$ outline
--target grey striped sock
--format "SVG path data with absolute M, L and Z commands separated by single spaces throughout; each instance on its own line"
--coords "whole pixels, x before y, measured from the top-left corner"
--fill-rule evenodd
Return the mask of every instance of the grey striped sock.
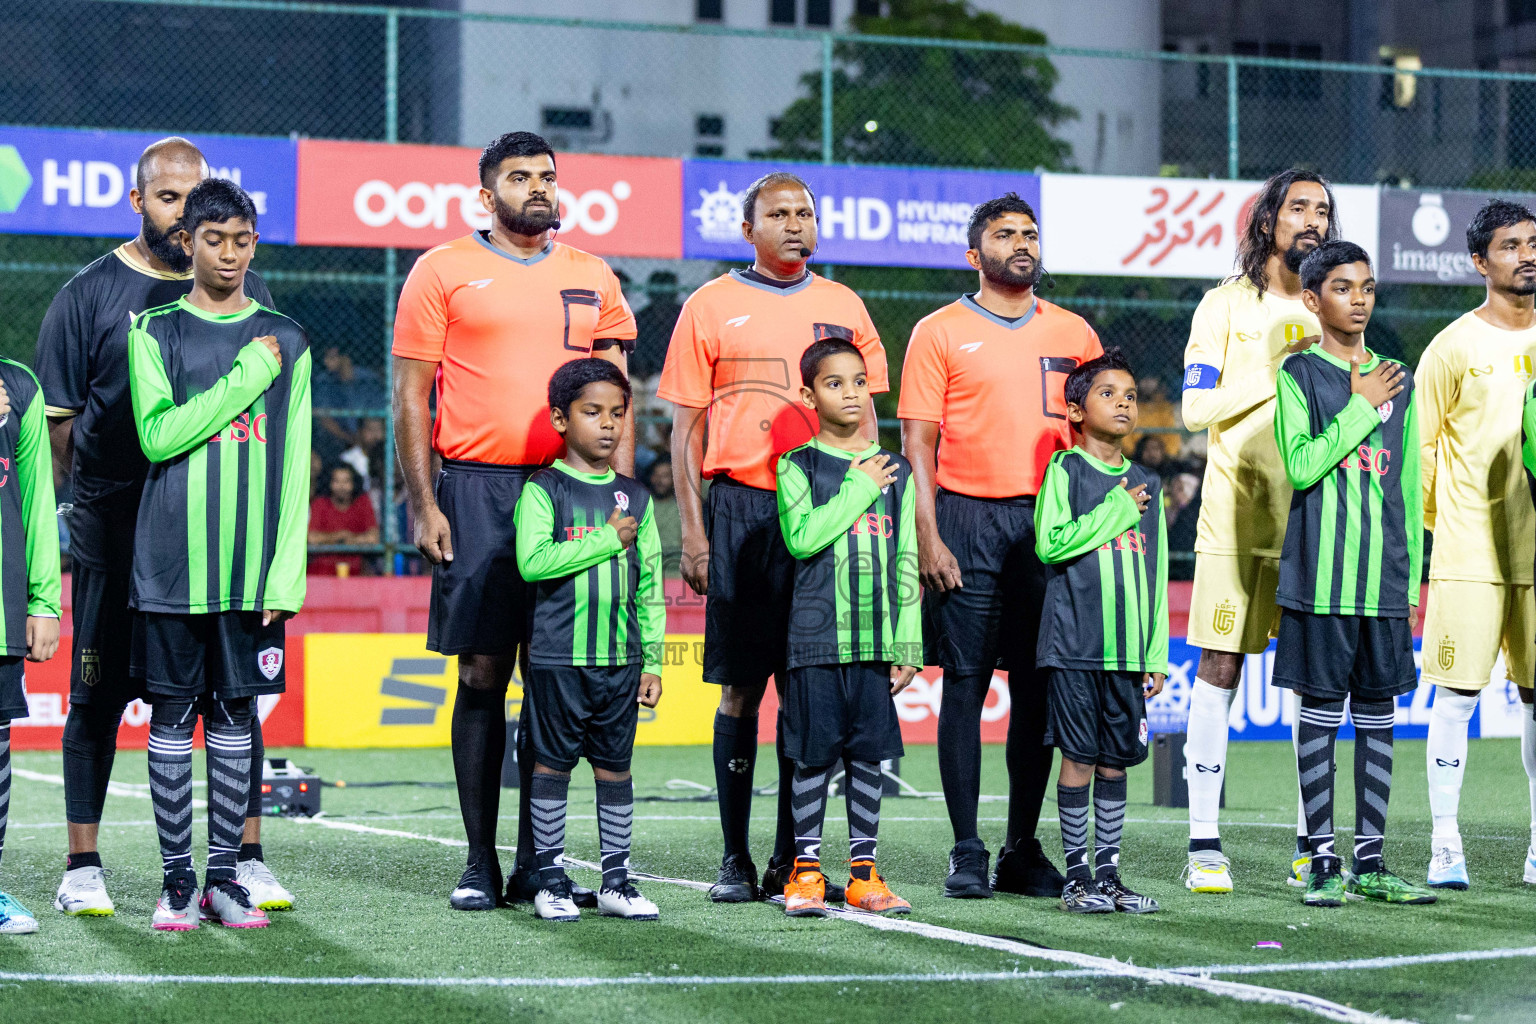
M 242 700 L 214 701 L 204 717 L 208 783 L 208 821 L 209 851 L 205 874 L 207 881 L 211 883 L 234 878 L 248 808 L 251 767 L 251 731 L 253 699 L 247 698 Z
M 1057 790 L 1059 819 L 1068 877 L 1088 880 L 1093 877 L 1088 862 L 1088 845 L 1089 789 L 1088 785 L 1073 787 L 1064 786 L 1058 783 Z
M 796 765 L 791 780 L 791 808 L 793 816 L 795 837 L 795 870 L 807 869 L 820 871 L 819 858 L 831 767 L 807 768 Z
M 196 721 L 196 708 L 191 700 L 159 700 L 153 705 L 148 750 L 150 792 L 162 856 L 163 870 L 168 877 L 174 871 L 191 870 L 192 790 L 191 766 L 192 736 Z
M 8 819 L 11 784 L 10 721 L 0 722 L 0 858 L 3 858 L 4 843 Z
M 1118 873 L 1120 850 L 1126 804 L 1127 778 L 1122 774 L 1117 778 L 1095 777 L 1093 799 L 1095 822 L 1094 838 L 1095 852 L 1095 877 L 1100 879 Z
M 1343 701 L 1324 701 L 1303 694 L 1296 729 L 1299 780 L 1311 854 L 1315 860 L 1337 861 L 1333 815 L 1334 799 L 1334 754 L 1337 732 L 1343 720 Z
M 883 785 L 879 762 L 850 760 L 845 761 L 846 810 L 849 825 L 850 859 L 850 872 L 853 877 L 868 880 L 874 867 Z
M 1395 701 L 1369 703 L 1351 702 L 1350 714 L 1356 729 L 1355 756 L 1356 827 L 1353 871 L 1357 874 L 1383 870 L 1382 848 L 1393 770 L 1393 726 L 1395 718 Z
M 603 885 L 604 889 L 619 889 L 627 882 L 632 838 L 633 800 L 633 779 L 620 782 L 596 780 L 596 799 Z
M 530 789 L 530 809 L 534 840 L 534 850 L 542 882 L 547 883 L 554 881 L 564 874 L 563 860 L 570 774 L 553 774 L 535 771 Z

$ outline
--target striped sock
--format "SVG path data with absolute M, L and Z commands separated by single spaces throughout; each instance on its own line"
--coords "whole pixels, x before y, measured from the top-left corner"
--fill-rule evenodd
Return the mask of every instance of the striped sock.
M 879 762 L 845 760 L 845 785 L 846 809 L 849 826 L 850 860 L 850 877 L 868 881 L 874 869 L 883 784 Z
M 1344 716 L 1344 701 L 1326 701 L 1303 695 L 1296 725 L 1298 775 L 1314 872 L 1338 869 L 1333 820 L 1334 794 L 1334 753 L 1337 733 Z
M 1089 786 L 1068 787 L 1058 783 L 1057 790 L 1059 819 L 1068 878 L 1088 880 L 1093 877 L 1088 860 L 1089 842 L 1088 838 Z
M 530 794 L 530 811 L 532 820 L 535 856 L 542 884 L 547 886 L 564 875 L 563 858 L 570 775 L 536 771 L 533 776 Z
M 208 859 L 205 871 L 206 880 L 210 884 L 234 878 L 248 810 L 251 771 L 253 698 L 230 700 L 215 700 L 207 710 L 204 720 L 208 784 Z
M 150 792 L 157 828 L 164 872 L 167 877 L 177 871 L 191 871 L 192 789 L 192 737 L 197 715 L 195 705 L 191 700 L 160 700 L 153 705 L 148 750 Z
M 1393 770 L 1393 726 L 1395 718 L 1395 701 L 1383 701 L 1374 703 L 1351 702 L 1350 714 L 1356 729 L 1355 756 L 1356 826 L 1353 869 L 1356 874 L 1383 870 L 1382 848 Z
M 633 783 L 631 779 L 620 782 L 596 780 L 596 798 L 601 859 L 603 889 L 620 889 L 627 883 L 632 836 L 633 802 Z
M 1127 778 L 1123 774 L 1114 778 L 1096 776 L 1093 787 L 1095 864 L 1095 879 L 1102 879 L 1118 873 L 1118 868 L 1127 796 Z
M 791 781 L 791 807 L 794 821 L 795 847 L 794 874 L 803 870 L 822 871 L 819 857 L 831 767 L 807 768 L 796 764 Z
M 11 784 L 10 731 L 10 721 L 0 722 L 0 859 L 3 859 L 4 842 L 8 820 Z

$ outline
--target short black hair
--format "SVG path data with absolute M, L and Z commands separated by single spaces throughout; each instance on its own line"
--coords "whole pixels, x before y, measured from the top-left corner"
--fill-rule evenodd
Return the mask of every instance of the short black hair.
M 569 415 L 571 407 L 588 385 L 603 382 L 611 383 L 623 391 L 626 408 L 632 399 L 632 390 L 628 378 L 615 364 L 605 359 L 594 357 L 587 357 L 570 360 L 557 369 L 550 379 L 548 390 L 548 401 L 551 409 L 558 409 L 565 415 Z
M 1114 370 L 1122 371 L 1130 375 L 1134 381 L 1136 376 L 1120 347 L 1110 347 L 1100 356 L 1081 364 L 1068 375 L 1064 387 L 1065 399 L 1067 403 L 1082 406 L 1097 375 L 1102 372 Z
M 1370 255 L 1358 244 L 1342 240 L 1331 240 L 1318 246 L 1306 256 L 1299 270 L 1299 274 L 1303 288 L 1317 294 L 1331 270 L 1339 266 L 1362 262 L 1371 267 Z
M 833 355 L 846 353 L 858 356 L 863 363 L 863 355 L 853 343 L 841 338 L 827 338 L 815 342 L 806 349 L 800 360 L 800 370 L 803 384 L 807 387 L 812 386 L 823 362 Z
M 179 227 L 193 235 L 200 225 L 207 222 L 222 223 L 235 218 L 248 221 L 253 231 L 257 228 L 257 212 L 253 200 L 239 185 L 230 180 L 221 178 L 207 178 L 196 185 L 187 195 Z
M 1469 253 L 1486 258 L 1493 236 L 1497 230 L 1527 221 L 1536 222 L 1536 214 L 1522 204 L 1499 198 L 1495 198 L 1486 202 L 1476 213 L 1467 227 L 1466 236 Z
M 554 150 L 542 136 L 532 132 L 518 131 L 503 134 L 492 141 L 483 150 L 479 160 L 478 171 L 482 187 L 494 190 L 495 176 L 502 162 L 508 158 L 541 155 L 548 155 L 553 163 L 555 159 Z
M 969 249 L 976 250 L 980 248 L 981 239 L 987 227 L 992 221 L 1005 214 L 1018 213 L 1026 215 L 1038 225 L 1039 220 L 1032 206 L 1015 192 L 1008 192 L 1001 196 L 987 201 L 977 206 L 973 212 L 969 223 L 967 236 Z
M 752 182 L 744 193 L 742 209 L 744 222 L 752 223 L 754 219 L 756 202 L 760 192 L 769 187 L 783 185 L 793 185 L 804 189 L 810 198 L 813 211 L 816 211 L 816 195 L 807 182 L 798 175 L 787 171 L 771 171 Z

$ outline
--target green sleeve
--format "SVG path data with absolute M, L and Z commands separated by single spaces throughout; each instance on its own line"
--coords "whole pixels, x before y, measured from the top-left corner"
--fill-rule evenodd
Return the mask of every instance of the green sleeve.
M 659 533 L 653 517 L 654 501 L 647 503 L 646 512 L 639 525 L 636 541 L 639 550 L 640 572 L 637 596 L 643 655 L 643 673 L 660 675 L 664 658 L 666 621 L 666 607 L 663 589 L 662 552 Z
M 1405 511 L 1405 527 L 1409 566 L 1409 605 L 1417 607 L 1420 600 L 1422 576 L 1422 556 L 1424 525 L 1423 494 L 1421 487 L 1421 450 L 1418 442 L 1418 397 L 1416 389 L 1407 409 L 1404 427 L 1404 448 L 1401 478 Z
M 895 650 L 893 660 L 894 664 L 922 667 L 923 661 L 921 618 L 921 588 L 916 547 L 915 501 L 916 489 L 914 482 L 909 479 L 904 489 L 899 516 L 896 563 L 898 608 L 894 634 Z
M 59 529 L 56 512 L 51 453 L 46 424 L 44 398 L 40 387 L 21 417 L 15 459 L 21 493 L 28 579 L 27 614 L 59 617 L 61 613 L 61 591 Z
M 520 574 L 529 582 L 568 576 L 605 561 L 624 550 L 616 529 L 607 524 L 577 540 L 557 542 L 552 538 L 555 527 L 553 504 L 548 494 L 540 485 L 530 482 L 524 488 L 515 509 L 516 553 Z
M 867 473 L 850 467 L 837 493 L 827 502 L 819 506 L 813 504 L 809 480 L 803 471 L 790 458 L 779 459 L 777 488 L 779 519 L 786 546 L 795 559 L 808 559 L 820 552 L 848 530 L 879 496 L 880 488 Z
M 1522 417 L 1522 461 L 1527 472 L 1536 478 L 1536 380 L 1527 388 Z
M 1354 395 L 1322 433 L 1314 436 L 1310 432 L 1309 407 L 1300 387 L 1292 376 L 1282 368 L 1277 375 L 1277 404 L 1274 424 L 1276 440 L 1289 481 L 1296 490 L 1308 489 L 1322 479 L 1381 422 L 1379 414 L 1361 395 Z
M 311 405 L 311 351 L 307 348 L 293 361 L 286 423 L 276 544 L 262 601 L 262 608 L 298 612 L 303 605 L 307 588 L 306 565 L 309 508 L 309 472 L 312 422 Z
M 1117 486 L 1093 509 L 1077 517 L 1073 516 L 1068 497 L 1069 478 L 1058 457 L 1051 460 L 1036 502 L 1036 550 L 1043 563 L 1052 564 L 1068 561 L 1095 549 L 1134 526 L 1141 517 L 1141 510 L 1126 488 Z
M 1160 507 L 1157 519 L 1158 539 L 1157 575 L 1155 589 L 1152 596 L 1153 608 L 1152 635 L 1145 662 L 1150 672 L 1168 673 L 1169 618 L 1168 597 L 1168 550 L 1165 512 Z
M 209 389 L 180 405 L 176 405 L 157 342 L 148 332 L 136 326 L 129 333 L 129 383 L 139 438 L 143 451 L 151 462 L 165 461 L 201 445 L 248 407 L 269 387 L 279 374 L 280 363 L 263 344 L 253 340 L 241 350 L 231 371 Z

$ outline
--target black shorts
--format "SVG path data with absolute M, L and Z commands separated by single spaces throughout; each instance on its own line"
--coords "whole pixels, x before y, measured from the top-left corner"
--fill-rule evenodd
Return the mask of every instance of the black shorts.
M 101 570 L 76 562 L 71 577 L 72 658 L 70 682 L 70 704 L 98 704 L 104 707 L 122 707 L 146 695 L 142 674 L 134 674 L 131 664 L 135 641 L 135 621 L 140 615 L 128 606 L 132 573 Z
M 157 698 L 195 698 L 207 696 L 228 700 L 285 692 L 285 622 L 281 620 L 262 626 L 262 612 L 231 611 L 222 613 L 178 614 L 148 612 L 141 614 L 135 666 L 145 680 L 151 703 Z
M 543 467 L 531 465 L 499 465 L 445 459 L 434 490 L 438 505 L 448 521 L 454 560 L 433 566 L 427 649 L 447 655 L 511 653 L 519 644 L 527 643 L 533 590 L 522 578 L 516 564 L 514 510 L 527 478 Z
M 1316 699 L 1332 701 L 1352 697 L 1367 701 L 1391 700 L 1418 687 L 1411 628 L 1407 618 L 1319 615 L 1287 609 L 1282 610 L 1272 684 Z
M 1034 523 L 1035 499 L 1031 496 L 1001 499 L 974 498 L 940 489 L 936 498 L 936 524 L 942 540 L 957 560 L 963 584 L 961 589 L 925 595 L 924 609 L 925 663 L 941 665 L 947 672 L 971 673 L 997 668 L 1033 672 L 1047 573 L 1036 553 Z
M 7 723 L 13 719 L 26 718 L 29 714 L 24 685 L 24 656 L 0 656 L 0 724 Z
M 1048 703 L 1046 743 L 1058 748 L 1064 758 L 1086 765 L 1126 768 L 1142 763 L 1148 757 L 1148 734 L 1142 673 L 1052 668 L 1047 670 Z
M 795 562 L 785 546 L 779 522 L 776 492 L 747 486 L 725 477 L 715 477 L 706 496 L 705 523 L 710 545 L 702 680 L 720 685 L 764 686 L 769 676 L 784 677 Z
M 592 766 L 614 772 L 626 772 L 630 767 L 639 714 L 640 665 L 595 668 L 531 665 L 523 717 L 529 728 L 531 745 L 537 762 L 562 772 L 570 772 L 584 756 Z
M 803 666 L 788 670 L 782 692 L 781 727 L 786 757 L 805 768 L 816 768 L 834 764 L 844 757 L 854 760 L 876 762 L 904 756 L 899 721 L 890 689 L 890 665 L 885 663 L 857 662 L 845 664 Z
M 132 568 L 137 514 L 143 487 L 142 482 L 127 484 L 111 483 L 105 484 L 83 479 L 76 472 L 74 480 L 76 498 L 66 517 L 72 565 L 85 565 L 108 572 L 128 574 Z

